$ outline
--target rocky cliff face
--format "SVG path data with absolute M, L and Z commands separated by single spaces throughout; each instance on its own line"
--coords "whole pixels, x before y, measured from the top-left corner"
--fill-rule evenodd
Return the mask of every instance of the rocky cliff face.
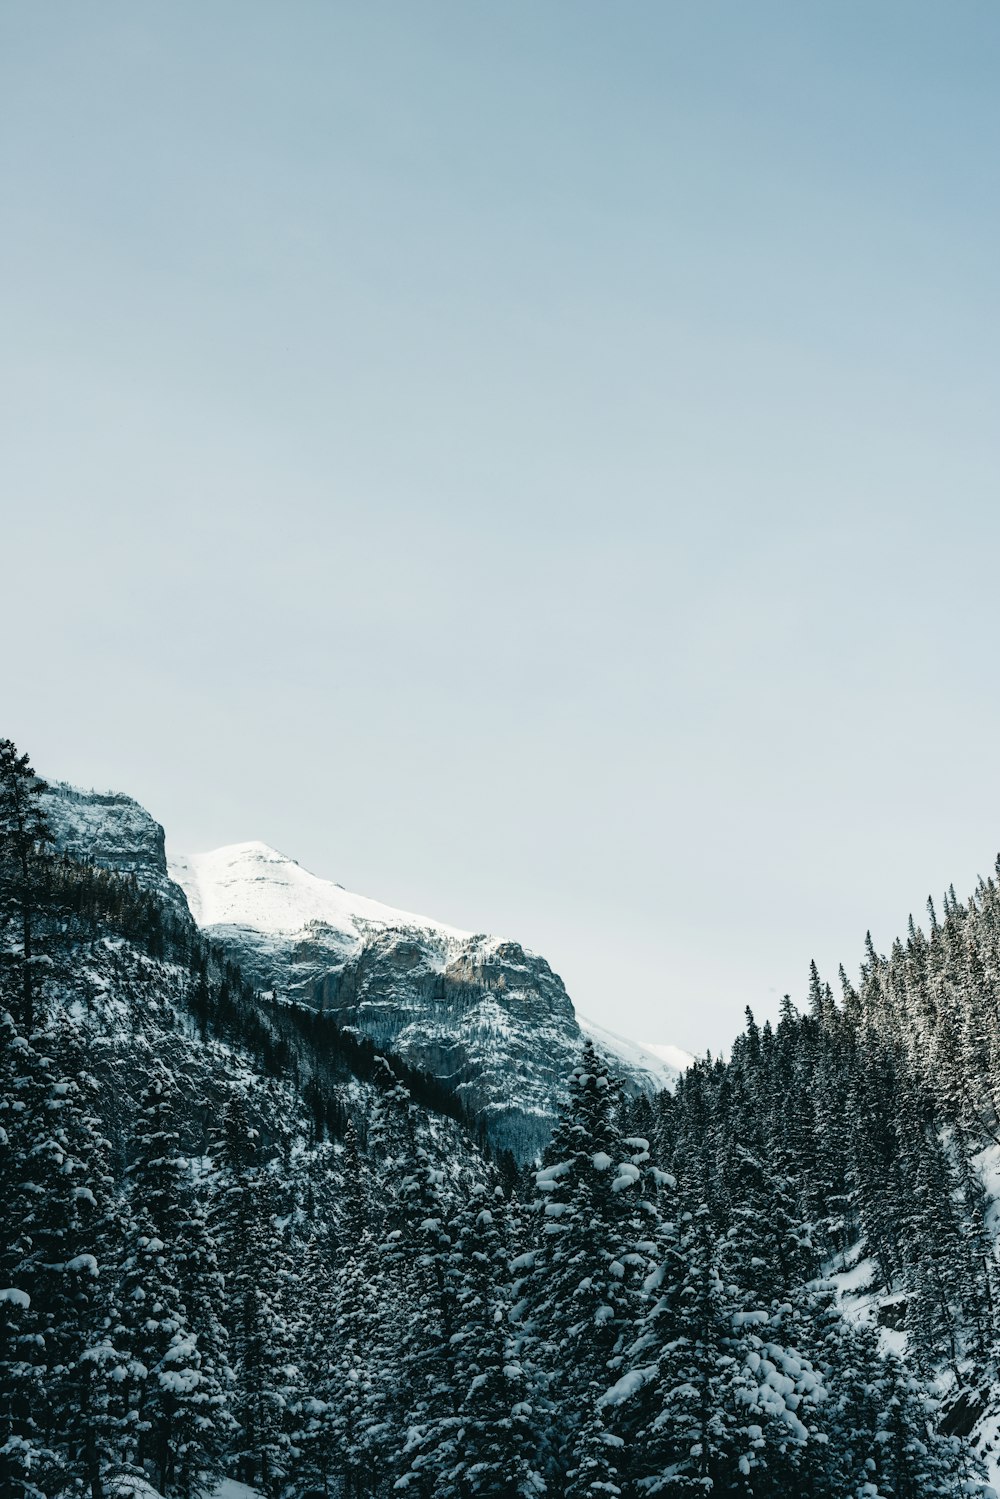
M 567 1078 L 587 1033 L 611 1060 L 631 1091 L 651 1092 L 673 1082 L 677 1070 L 642 1048 L 580 1022 L 562 982 L 545 960 L 512 941 L 463 932 L 432 919 L 397 910 L 312 875 L 294 861 L 261 843 L 246 843 L 166 863 L 163 830 L 137 803 L 124 796 L 77 792 L 61 785 L 49 793 L 49 810 L 62 848 L 137 878 L 177 908 L 188 909 L 205 932 L 228 951 L 255 987 L 332 1014 L 342 1026 L 353 1026 L 376 1043 L 453 1086 L 496 1146 L 510 1150 L 520 1161 L 533 1158 L 547 1140 Z
M 175 861 L 170 868 L 206 933 L 229 949 L 254 984 L 329 1013 L 414 1064 L 451 1083 L 494 1143 L 524 1160 L 535 1156 L 547 1140 L 568 1075 L 578 1056 L 585 1035 L 562 981 L 545 960 L 512 941 L 464 932 L 429 918 L 393 909 L 314 876 L 287 857 L 261 843 L 247 843 Z M 595 1029 L 591 1039 L 610 1057 L 631 1091 L 651 1092 L 674 1081 L 677 1071 L 650 1052 Z
M 186 918 L 189 914 L 184 892 L 170 879 L 167 865 L 164 829 L 140 804 L 124 794 L 80 790 L 63 783 L 52 783 L 45 796 L 45 806 L 59 849 L 77 859 L 94 862 L 121 875 L 134 876 L 140 886 L 151 891 Z

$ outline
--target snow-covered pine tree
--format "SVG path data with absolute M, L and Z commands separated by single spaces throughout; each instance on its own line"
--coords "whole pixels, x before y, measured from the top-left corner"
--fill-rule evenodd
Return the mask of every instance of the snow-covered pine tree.
M 228 1410 L 230 1380 L 225 1335 L 217 1312 L 223 1284 L 206 1219 L 195 1198 L 188 1159 L 180 1152 L 175 1081 L 163 1064 L 155 1062 L 139 1107 L 130 1169 L 132 1223 L 123 1278 L 122 1301 L 129 1346 L 135 1364 L 144 1366 L 145 1376 L 136 1389 L 141 1434 L 137 1457 L 152 1464 L 160 1485 L 187 1499 L 202 1493 L 221 1472 L 221 1461 L 233 1422 Z
M 383 1125 L 384 1098 L 369 1129 L 369 1138 L 379 1158 L 372 1160 L 361 1151 L 358 1133 L 352 1121 L 346 1127 L 339 1173 L 340 1184 L 330 1305 L 325 1309 L 330 1331 L 325 1378 L 308 1392 L 324 1407 L 316 1414 L 320 1429 L 315 1434 L 330 1457 L 330 1474 L 340 1486 L 345 1499 L 362 1499 L 376 1492 L 381 1473 L 387 1469 L 394 1419 L 398 1418 L 398 1371 L 396 1365 L 396 1312 L 389 1246 L 397 1241 L 384 1239 L 386 1200 L 393 1176 L 383 1168 L 385 1131 L 395 1136 L 395 1127 Z M 409 1110 L 404 1090 L 394 1091 L 387 1108 Z
M 399 1411 L 397 1373 L 391 1350 L 396 1308 L 391 1300 L 380 1244 L 367 1226 L 362 1228 L 355 1244 L 345 1246 L 335 1279 L 331 1312 L 332 1336 L 327 1390 L 317 1394 L 328 1406 L 333 1472 L 341 1484 L 344 1499 L 363 1499 L 376 1491 L 381 1471 L 387 1466 L 390 1436 Z
M 0 738 L 0 918 L 16 930 L 17 941 L 4 947 L 4 957 L 14 959 L 19 972 L 19 1022 L 24 1034 L 31 1037 L 36 1021 L 36 994 L 35 967 L 39 957 L 35 941 L 39 888 L 48 864 L 47 855 L 52 836 L 48 820 L 40 800 L 47 787 L 34 773 L 27 755 L 18 753 L 12 740 Z
M 720 1272 L 729 1284 L 736 1282 L 746 1293 L 752 1289 L 757 1305 L 766 1306 L 787 1296 L 814 1274 L 816 1267 L 810 1224 L 798 1217 L 794 1178 L 787 1158 L 780 1178 L 753 1152 L 735 1140 L 720 1165 L 720 1179 L 726 1193 L 726 1228 L 717 1246 Z
M 434 1495 L 481 1496 L 486 1499 L 529 1499 L 543 1490 L 540 1477 L 533 1467 L 531 1455 L 536 1444 L 528 1386 L 528 1374 L 516 1356 L 512 1331 L 507 1319 L 510 1301 L 512 1245 L 507 1230 L 507 1204 L 501 1187 L 474 1178 L 465 1182 L 465 1193 L 451 1219 L 455 1292 L 452 1377 L 456 1396 L 457 1434 L 446 1427 L 440 1447 L 431 1453 L 428 1465 L 438 1474 Z
M 601 1402 L 630 1337 L 641 1282 L 654 1260 L 638 1246 L 652 1238 L 638 1192 L 644 1170 L 636 1161 L 647 1158 L 646 1141 L 625 1139 L 618 1119 L 620 1087 L 589 1040 L 569 1081 L 569 1094 L 536 1177 L 538 1225 L 532 1272 L 525 1288 L 526 1305 L 519 1315 L 526 1353 L 538 1374 L 531 1401 L 538 1406 L 544 1438 L 540 1460 L 545 1480 L 560 1485 L 568 1497 L 615 1493 L 620 1486 L 622 1450 L 618 1437 L 606 1430 Z
M 102 1499 L 104 1474 L 118 1444 L 113 1392 L 120 1357 L 111 1340 L 113 1313 L 111 1260 L 117 1246 L 117 1222 L 113 1209 L 107 1145 L 92 1107 L 97 1086 L 83 1067 L 83 1049 L 73 1022 L 64 1018 L 57 1034 L 35 1031 L 35 1042 L 45 1045 L 45 1053 L 22 1037 L 14 1039 L 18 1070 L 12 1151 L 15 1168 L 9 1205 L 11 1238 L 8 1243 L 13 1283 L 29 1297 L 22 1329 L 26 1358 L 14 1385 L 20 1392 L 21 1431 L 13 1449 L 24 1454 L 23 1440 L 34 1449 L 31 1479 L 47 1491 L 73 1475 L 84 1481 L 94 1499 Z
M 724 1289 L 716 1268 L 714 1239 L 706 1207 L 680 1213 L 676 1246 L 646 1281 L 651 1300 L 630 1352 L 631 1365 L 602 1397 L 605 1409 L 624 1406 L 626 1402 L 637 1401 L 642 1420 L 631 1420 L 633 1473 L 640 1492 L 649 1494 L 696 1495 L 721 1487 L 724 1494 L 733 1480 L 739 1456 L 723 1403 L 722 1383 L 731 1364 L 724 1350 Z
M 431 1495 L 449 1493 L 449 1475 L 458 1462 L 457 1442 L 461 1426 L 454 1340 L 457 1335 L 459 1276 L 450 1214 L 452 1206 L 444 1171 L 423 1142 L 413 1135 L 410 1154 L 399 1163 L 400 1228 L 387 1239 L 383 1249 L 383 1268 L 389 1275 L 394 1303 L 402 1314 L 397 1321 L 395 1359 L 402 1418 L 392 1461 L 396 1487 L 430 1499 Z
M 228 1345 L 235 1383 L 232 1411 L 239 1428 L 234 1445 L 235 1465 L 241 1479 L 262 1489 L 268 1497 L 279 1494 L 291 1457 L 291 1413 L 298 1396 L 290 1320 L 297 1282 L 285 1238 L 275 1220 L 272 1182 L 261 1159 L 258 1131 L 250 1125 L 243 1095 L 235 1090 L 224 1112 L 218 1158 L 219 1185 L 210 1224 L 225 1278 Z
M 956 1439 L 942 1436 L 934 1427 L 935 1402 L 926 1384 L 892 1354 L 874 1365 L 875 1429 L 871 1453 L 867 1463 L 871 1487 L 867 1490 L 866 1499 L 948 1499 L 977 1490 L 968 1461 Z
M 190 1430 L 187 1440 L 181 1444 L 175 1469 L 177 1489 L 181 1499 L 192 1499 L 225 1473 L 226 1461 L 236 1426 L 232 1411 L 234 1376 L 229 1361 L 228 1336 L 224 1324 L 225 1282 L 219 1266 L 217 1249 L 209 1227 L 207 1209 L 186 1182 L 180 1201 L 180 1213 L 173 1238 L 173 1251 L 177 1258 L 178 1284 L 185 1310 L 186 1324 L 196 1350 L 198 1380 L 184 1411 Z
M 632 1450 L 635 1487 L 641 1494 L 698 1495 L 705 1494 L 777 1496 L 828 1492 L 809 1485 L 809 1412 L 823 1401 L 822 1381 L 809 1358 L 787 1340 L 794 1309 L 788 1304 L 763 1307 L 720 1274 L 721 1255 L 706 1205 L 680 1212 L 676 1236 L 663 1263 L 647 1281 L 648 1309 L 629 1353 L 629 1367 L 603 1398 L 606 1411 L 614 1412 Z M 813 1475 L 824 1470 L 821 1462 L 812 1464 Z
M 328 1240 L 313 1233 L 304 1247 L 297 1279 L 297 1289 L 290 1315 L 290 1329 L 296 1352 L 296 1389 L 289 1413 L 291 1461 L 288 1468 L 295 1486 L 307 1486 L 325 1495 L 338 1474 L 340 1449 L 337 1415 L 335 1309 L 335 1282 Z
M 981 1317 L 966 1244 L 959 1225 L 956 1198 L 957 1185 L 943 1144 L 925 1116 L 925 1107 L 911 1084 L 901 1088 L 898 1124 L 898 1161 L 904 1191 L 899 1213 L 904 1225 L 903 1274 L 908 1293 L 907 1324 L 913 1355 L 927 1373 L 938 1363 L 947 1361 L 958 1378 L 966 1322 L 976 1323 Z M 963 1291 L 973 1304 L 963 1306 Z
M 32 1134 L 27 1106 L 44 1091 L 41 1060 L 18 1030 L 13 1017 L 7 1009 L 0 1011 L 0 1491 L 17 1499 L 40 1499 L 47 1460 L 36 1416 L 41 1409 L 42 1359 L 31 1316 L 30 1269 L 25 1260 L 30 1248 L 25 1233 L 30 1200 L 21 1195 L 31 1176 L 28 1160 Z

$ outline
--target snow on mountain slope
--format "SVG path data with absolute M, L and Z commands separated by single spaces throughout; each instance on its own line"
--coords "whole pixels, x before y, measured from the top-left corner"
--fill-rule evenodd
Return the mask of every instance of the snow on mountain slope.
M 416 928 L 463 941 L 472 935 L 426 917 L 400 911 L 311 874 L 294 860 L 261 842 L 248 842 L 223 847 L 207 853 L 183 856 L 169 860 L 170 875 L 185 892 L 193 917 L 203 928 L 224 925 L 247 927 L 263 933 L 291 935 L 302 931 L 312 923 L 318 923 L 359 942 L 370 928 Z
M 453 1086 L 494 1141 L 526 1160 L 543 1146 L 585 1034 L 623 1075 L 627 1091 L 650 1094 L 675 1084 L 679 1069 L 673 1053 L 665 1058 L 576 1015 L 562 982 L 543 959 L 513 942 L 463 931 L 430 918 L 398 910 L 308 873 L 293 860 L 262 843 L 252 841 L 170 861 L 171 876 L 185 891 L 193 916 L 212 938 L 228 948 L 255 986 L 329 1013 Z
M 677 1046 L 667 1043 L 656 1043 L 647 1041 L 639 1044 L 643 1050 L 651 1052 L 671 1069 L 674 1073 L 679 1074 L 687 1069 L 696 1060 L 692 1054 Z
M 616 1060 L 634 1074 L 647 1076 L 652 1089 L 673 1088 L 680 1073 L 694 1060 L 689 1054 L 674 1046 L 649 1045 L 632 1041 L 609 1030 L 576 1012 L 581 1032 L 592 1040 L 599 1051 L 611 1060 Z
M 583 1031 L 562 981 L 543 958 L 512 941 L 462 931 L 434 919 L 396 909 L 311 874 L 292 859 L 259 842 L 243 843 L 166 862 L 162 827 L 132 799 L 116 794 L 86 793 L 61 785 L 48 794 L 47 806 L 60 848 L 131 876 L 166 900 L 183 920 L 190 916 L 231 955 L 253 987 L 323 1012 L 449 1085 L 493 1144 L 529 1161 L 543 1149 L 586 1033 L 623 1077 L 627 1092 L 651 1094 L 677 1080 L 673 1061 L 588 1022 Z

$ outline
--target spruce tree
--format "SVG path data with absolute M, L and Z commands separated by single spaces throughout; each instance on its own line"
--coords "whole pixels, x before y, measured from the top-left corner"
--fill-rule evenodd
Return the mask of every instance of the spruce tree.
M 147 1371 L 136 1392 L 141 1434 L 137 1457 L 153 1464 L 160 1486 L 169 1487 L 185 1499 L 201 1493 L 222 1470 L 221 1464 L 232 1423 L 228 1408 L 231 1382 L 225 1334 L 218 1314 L 224 1285 L 206 1218 L 195 1197 L 188 1162 L 179 1149 L 175 1082 L 165 1067 L 156 1063 L 140 1102 L 130 1175 L 132 1219 L 122 1289 L 124 1320 L 133 1360 Z
M 618 1116 L 620 1087 L 589 1041 L 569 1081 L 569 1095 L 536 1178 L 538 1223 L 535 1257 L 527 1290 L 528 1309 L 520 1317 L 526 1336 L 525 1350 L 537 1372 L 535 1395 L 545 1432 L 541 1461 L 545 1480 L 561 1483 L 570 1496 L 612 1492 L 619 1486 L 621 1448 L 605 1427 L 601 1403 L 629 1337 L 640 1282 L 652 1262 L 637 1246 L 650 1236 L 636 1195 L 644 1173 L 631 1157 L 647 1154 L 623 1137 Z
M 507 1205 L 499 1185 L 492 1190 L 480 1179 L 472 1179 L 450 1223 L 455 1245 L 452 1256 L 455 1291 L 452 1374 L 455 1397 L 456 1422 L 445 1426 L 427 1464 L 436 1474 L 434 1495 L 479 1496 L 488 1499 L 534 1495 L 541 1491 L 541 1480 L 530 1461 L 535 1439 L 529 1395 L 529 1375 L 515 1354 L 513 1333 L 509 1324 L 511 1243 L 506 1229 Z
M 35 967 L 39 956 L 34 946 L 39 888 L 46 862 L 45 852 L 52 837 L 48 819 L 42 806 L 42 796 L 48 787 L 35 774 L 26 753 L 19 755 L 11 739 L 0 739 L 0 913 L 16 927 L 18 940 L 17 956 L 20 970 L 20 1023 L 26 1036 L 33 1035 L 36 1019 L 36 992 Z
M 23 1038 L 13 1038 L 17 1069 L 8 1224 L 7 1257 L 13 1284 L 24 1293 L 23 1361 L 15 1373 L 14 1390 L 20 1422 L 12 1451 L 33 1454 L 29 1465 L 42 1487 L 56 1486 L 62 1473 L 80 1474 L 93 1499 L 103 1499 L 104 1475 L 118 1444 L 114 1394 L 121 1359 L 111 1337 L 114 1322 L 112 1257 L 117 1248 L 118 1227 L 113 1208 L 107 1144 L 93 1109 L 97 1086 L 83 1068 L 80 1040 L 71 1021 L 64 1020 L 60 1034 L 45 1036 L 54 1055 L 46 1057 Z
M 278 1494 L 291 1461 L 290 1413 L 298 1398 L 291 1346 L 291 1314 L 296 1291 L 294 1271 L 282 1232 L 275 1220 L 272 1181 L 263 1166 L 257 1130 L 249 1124 L 243 1096 L 234 1092 L 223 1117 L 218 1165 L 220 1184 L 211 1225 L 226 1283 L 228 1348 L 235 1380 L 232 1411 L 239 1428 L 234 1444 L 237 1470 L 242 1481 L 259 1486 L 269 1499 Z

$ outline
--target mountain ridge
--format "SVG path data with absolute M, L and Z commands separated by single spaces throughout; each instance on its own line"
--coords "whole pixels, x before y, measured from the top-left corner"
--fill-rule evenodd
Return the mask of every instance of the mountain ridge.
M 337 1018 L 414 1065 L 452 1083 L 471 1116 L 478 1120 L 496 1145 L 524 1161 L 539 1153 L 555 1120 L 564 1080 L 588 1034 L 623 1074 L 626 1092 L 649 1095 L 674 1083 L 678 1072 L 653 1053 L 578 1016 L 561 980 L 544 958 L 509 939 L 461 930 L 431 918 L 390 907 L 311 873 L 287 855 L 260 841 L 249 841 L 194 855 L 177 855 L 169 866 L 203 932 L 226 949 L 258 987 Z
M 432 918 L 397 909 L 310 873 L 291 857 L 256 839 L 200 854 L 167 857 L 163 829 L 140 804 L 122 793 L 84 792 L 58 782 L 46 795 L 60 848 L 133 877 L 219 945 L 257 990 L 324 1014 L 453 1089 L 469 1117 L 496 1146 L 523 1162 L 537 1156 L 549 1138 L 570 1072 L 588 1035 L 621 1074 L 627 1094 L 648 1096 L 675 1083 L 680 1069 L 653 1051 L 578 1015 L 562 981 L 544 958 L 511 940 L 462 930 Z

